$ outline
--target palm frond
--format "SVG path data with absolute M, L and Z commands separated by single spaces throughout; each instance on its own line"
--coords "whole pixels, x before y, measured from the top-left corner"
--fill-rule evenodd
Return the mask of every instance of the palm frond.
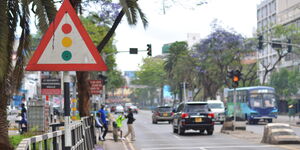
M 146 16 L 142 11 L 138 4 L 137 5 L 137 9 L 139 13 L 140 18 L 142 21 L 144 28 L 147 28 L 148 24 L 148 21 Z
M 122 10 L 125 14 L 127 18 L 128 24 L 133 25 L 131 13 L 130 14 L 129 8 L 127 4 L 127 1 L 129 0 L 120 0 L 120 5 L 121 5 L 123 9 Z
M 49 21 L 48 23 L 47 16 L 47 15 L 43 6 L 43 4 L 41 0 L 33 0 L 32 9 L 33 9 L 36 16 L 38 21 L 37 25 L 39 30 L 43 33 L 45 33 L 48 27 Z M 34 8 L 35 8 L 37 9 L 34 10 Z
M 53 0 L 42 0 L 42 4 L 46 12 L 47 16 L 49 22 L 52 22 L 55 18 L 55 16 L 57 12 L 56 8 L 54 4 Z
M 22 6 L 22 12 L 20 15 L 20 27 L 22 28 L 22 32 L 19 41 L 19 43 L 16 55 L 16 59 L 17 59 L 15 67 L 12 73 L 13 80 L 13 89 L 15 93 L 19 88 L 21 85 L 22 79 L 24 75 L 24 68 L 26 60 L 26 56 L 27 56 L 29 49 L 30 41 L 31 37 L 30 39 L 29 19 L 29 14 L 28 1 L 26 0 L 22 0 L 21 4 Z

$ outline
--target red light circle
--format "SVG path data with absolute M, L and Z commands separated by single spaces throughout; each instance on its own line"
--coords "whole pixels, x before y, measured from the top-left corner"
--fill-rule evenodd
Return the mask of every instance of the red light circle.
M 70 33 L 72 30 L 72 28 L 70 24 L 64 24 L 62 27 L 62 31 L 66 34 Z

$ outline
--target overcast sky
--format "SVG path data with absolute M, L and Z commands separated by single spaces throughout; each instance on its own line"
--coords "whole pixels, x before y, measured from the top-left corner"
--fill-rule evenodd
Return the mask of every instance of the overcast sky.
M 207 0 L 208 4 L 203 5 L 196 7 L 192 10 L 190 6 L 194 6 L 196 0 L 178 0 L 181 4 L 178 3 L 168 9 L 164 15 L 162 12 L 162 0 L 139 0 L 138 3 L 147 17 L 149 22 L 149 27 L 145 30 L 140 22 L 135 28 L 128 25 L 125 16 L 116 31 L 116 46 L 119 51 L 129 51 L 129 48 L 137 48 L 140 50 L 146 50 L 148 44 L 152 44 L 152 57 L 161 54 L 163 44 L 178 41 L 183 41 L 187 40 L 187 33 L 199 33 L 203 39 L 211 32 L 210 24 L 215 19 L 221 22 L 221 25 L 226 28 L 231 28 L 237 32 L 247 37 L 251 37 L 256 28 L 256 7 L 262 0 Z M 148 57 L 146 52 L 141 52 L 137 55 L 130 55 L 127 53 L 117 53 L 117 59 L 118 69 L 124 71 L 133 71 L 138 70 L 138 66 L 142 64 L 142 58 Z

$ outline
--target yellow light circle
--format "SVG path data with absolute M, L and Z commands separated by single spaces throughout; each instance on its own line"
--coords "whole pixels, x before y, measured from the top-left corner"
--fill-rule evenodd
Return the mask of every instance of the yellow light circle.
M 68 47 L 72 45 L 72 39 L 68 37 L 64 37 L 62 40 L 62 44 L 64 47 Z

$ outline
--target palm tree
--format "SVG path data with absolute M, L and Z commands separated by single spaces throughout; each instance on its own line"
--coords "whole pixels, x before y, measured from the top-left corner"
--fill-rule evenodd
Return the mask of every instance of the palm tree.
M 5 149 L 9 150 L 14 148 L 9 143 L 8 133 L 7 106 L 10 102 L 10 98 L 19 88 L 21 84 L 24 73 L 24 68 L 26 61 L 30 48 L 30 40 L 29 17 L 30 13 L 29 9 L 30 3 L 40 2 L 38 0 L 2 0 L 0 3 L 0 61 L 0 117 L 0 145 L 1 149 Z M 17 44 L 18 44 L 17 50 L 14 50 L 13 46 L 16 42 L 16 29 L 18 26 L 18 21 L 21 29 L 21 34 Z M 52 1 L 42 1 L 42 8 L 50 7 L 54 8 L 54 5 Z M 16 55 L 15 59 L 12 58 Z M 44 13 L 48 15 L 48 12 Z
M 53 0 L 1 0 L 0 3 L 0 72 L 0 145 L 1 149 L 6 149 L 8 150 L 13 149 L 9 142 L 8 134 L 7 109 L 7 105 L 10 101 L 11 95 L 19 89 L 24 73 L 24 68 L 29 51 L 30 39 L 30 35 L 29 20 L 30 10 L 29 6 L 32 6 L 31 10 L 35 13 L 39 30 L 43 33 L 47 30 L 48 26 L 52 21 L 55 18 L 56 10 Z M 119 14 L 112 27 L 105 38 L 100 43 L 97 47 L 100 52 L 112 36 L 125 13 L 126 14 L 128 22 L 131 26 L 137 24 L 137 15 L 139 15 L 145 27 L 146 27 L 148 23 L 145 16 L 138 5 L 136 0 L 119 0 L 123 8 Z M 86 94 L 88 90 L 86 83 L 88 76 L 87 72 L 78 72 L 77 74 L 79 90 L 79 101 L 88 105 L 89 99 Z M 18 47 L 16 52 L 12 49 L 15 42 L 16 31 L 18 20 L 21 30 L 21 34 Z M 76 10 L 81 10 L 81 0 L 70 0 Z M 13 66 L 13 55 L 15 55 L 17 65 Z M 85 113 L 80 115 L 85 116 L 89 115 L 88 111 L 84 111 Z M 82 109 L 88 110 L 90 108 L 88 107 Z
M 146 28 L 148 24 L 148 22 L 145 15 L 142 11 L 137 2 L 137 0 L 120 0 L 120 4 L 122 7 L 122 9 L 118 15 L 112 26 L 102 41 L 98 44 L 97 48 L 99 52 L 100 53 L 101 53 L 103 49 L 113 35 L 116 29 L 120 23 L 124 15 L 125 14 L 127 18 L 127 22 L 131 25 L 136 25 L 138 21 L 138 15 L 142 21 L 144 28 Z M 89 108 L 89 97 L 90 99 L 89 90 L 89 86 L 87 81 L 89 76 L 88 77 L 88 72 L 78 71 L 77 73 L 76 71 L 77 81 L 78 90 L 79 104 L 79 108 L 78 109 L 81 117 L 84 116 L 88 116 L 90 115 Z M 74 7 L 74 8 L 78 8 L 75 6 L 80 6 L 81 1 L 78 1 L 75 0 L 71 1 Z

